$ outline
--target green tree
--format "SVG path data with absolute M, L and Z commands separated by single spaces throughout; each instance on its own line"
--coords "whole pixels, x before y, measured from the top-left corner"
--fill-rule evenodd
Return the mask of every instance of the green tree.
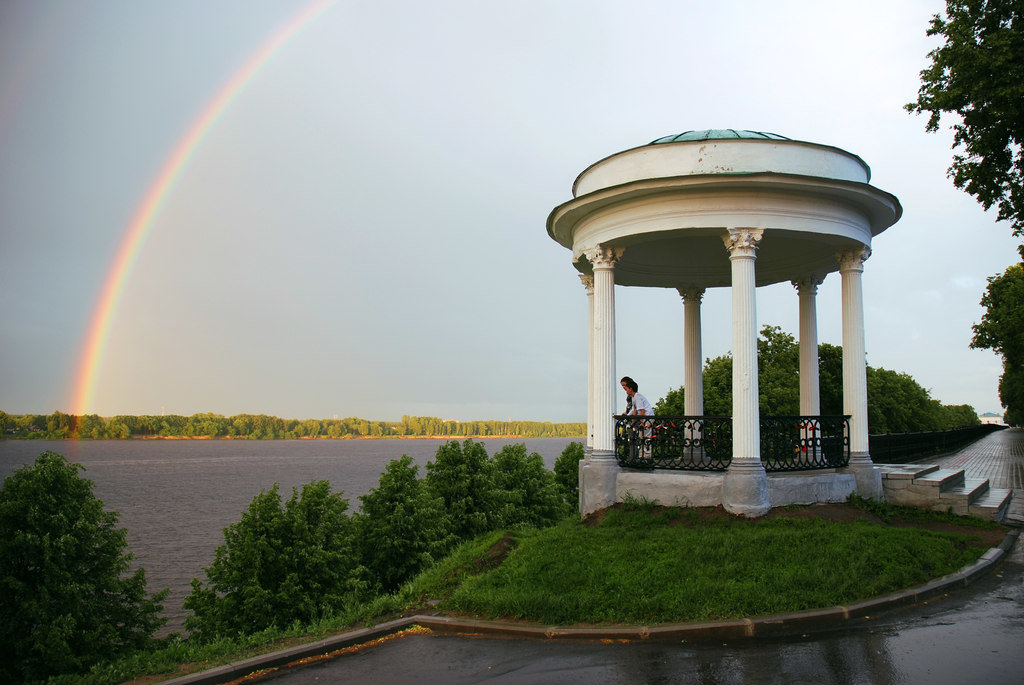
M 291 498 L 283 505 L 277 484 L 257 495 L 238 521 L 224 529 L 225 544 L 216 549 L 214 563 L 205 569 L 208 588 L 194 578 L 183 607 L 191 612 L 184 626 L 199 640 L 208 640 L 222 635 L 249 634 L 274 626 L 285 627 L 297 622 L 306 624 L 329 616 L 362 597 L 365 587 L 353 542 L 352 521 L 346 513 L 348 502 L 338 493 L 331 493 L 329 483 L 321 479 L 293 489 Z
M 799 346 L 794 337 L 777 326 L 763 326 L 757 341 L 758 359 L 759 406 L 762 413 L 780 415 L 800 415 L 799 386 Z
M 1024 345 L 1024 262 L 1012 265 L 1001 275 L 989 277 L 986 291 L 980 303 L 986 310 L 980 323 L 973 326 L 974 335 L 970 347 L 977 349 L 990 349 L 1001 355 L 1003 362 L 1003 372 L 999 384 L 1000 401 L 1007 410 L 1007 422 L 1018 426 L 1024 416 Z
M 971 405 L 964 404 L 960 405 L 942 405 L 943 421 L 943 428 L 948 429 L 967 426 L 980 425 L 981 421 L 975 409 Z
M 867 366 L 869 431 L 873 434 L 938 430 L 977 423 L 977 417 L 962 409 L 954 411 L 930 397 L 930 393 L 907 374 Z M 758 340 L 759 362 L 759 408 L 762 415 L 794 415 L 799 413 L 799 346 L 793 336 L 774 326 L 764 326 Z M 729 354 L 706 360 L 703 371 L 704 399 L 704 414 L 708 416 L 730 416 L 732 411 L 732 359 Z M 818 347 L 820 412 L 824 415 L 843 415 L 842 347 L 823 343 Z M 655 404 L 655 415 L 684 416 L 684 388 L 670 391 Z
M 539 528 L 549 526 L 568 515 L 571 509 L 566 502 L 553 473 L 544 466 L 543 458 L 536 452 L 528 454 L 524 443 L 506 445 L 493 456 L 493 473 L 494 483 L 502 512 L 501 521 L 504 526 L 516 526 L 523 525 Z
M 579 464 L 585 456 L 583 443 L 574 441 L 567 445 L 556 460 L 553 469 L 556 482 L 562 487 L 566 500 L 574 507 L 578 507 Z
M 320 421 L 312 419 L 307 419 L 301 422 L 301 431 L 300 435 L 316 438 L 320 435 L 322 429 L 322 425 Z
M 669 390 L 664 397 L 660 398 L 654 405 L 653 408 L 655 415 L 670 416 L 686 416 L 685 403 L 685 388 L 681 386 L 678 388 Z M 556 464 L 556 474 L 557 472 L 557 462 Z
M 1006 409 L 1004 416 L 1004 423 L 1015 426 L 1024 426 L 1024 368 L 1019 367 L 1009 368 L 1005 367 L 999 382 L 999 392 L 1001 401 Z
M 94 414 L 79 416 L 74 432 L 77 439 L 92 439 L 99 440 L 107 437 L 106 429 L 106 425 L 102 418 Z
M 453 518 L 453 531 L 460 539 L 468 539 L 496 528 L 501 524 L 493 476 L 493 465 L 482 443 L 466 440 L 461 444 L 456 441 L 450 441 L 439 447 L 433 461 L 427 463 L 425 481 L 431 493 L 444 501 L 446 509 Z
M 127 574 L 132 555 L 127 551 L 126 530 L 117 528 L 118 514 L 103 509 L 103 502 L 94 496 L 92 482 L 78 476 L 81 466 L 69 464 L 61 455 L 49 451 L 39 454 L 33 466 L 21 468 L 3 480 L 0 497 L 0 682 L 44 679 L 55 674 L 80 672 L 100 661 L 115 658 L 146 646 L 164 621 L 159 615 L 166 589 L 147 599 L 144 569 Z
M 68 437 L 72 432 L 72 423 L 73 417 L 58 411 L 46 417 L 46 432 L 48 437 L 52 439 L 62 439 Z
M 111 419 L 107 425 L 107 434 L 112 439 L 127 439 L 131 437 L 132 432 L 130 422 L 129 424 L 130 417 L 118 416 Z
M 763 414 L 794 415 L 799 413 L 799 346 L 791 335 L 782 333 L 780 328 L 765 326 L 758 341 L 759 359 L 759 408 Z M 711 416 L 729 416 L 732 412 L 732 357 L 727 355 L 707 360 L 704 371 L 705 414 Z M 823 343 L 819 347 L 819 401 L 821 413 L 825 415 L 842 414 L 842 347 Z M 679 387 L 677 401 L 681 416 L 684 397 L 684 389 Z M 778 344 L 779 350 L 772 349 Z
M 955 154 L 949 172 L 956 187 L 970 193 L 987 209 L 998 205 L 998 219 L 1011 221 L 1013 235 L 1024 235 L 1024 67 L 1024 4 L 1019 0 L 946 0 L 946 17 L 933 15 L 927 36 L 940 36 L 945 43 L 928 53 L 932 63 L 921 72 L 921 84 L 916 101 L 905 105 L 909 112 L 929 114 L 926 130 L 937 131 L 943 114 L 953 114 L 956 121 L 953 125 Z
M 446 512 L 443 500 L 433 495 L 418 477 L 418 468 L 406 454 L 400 459 L 391 461 L 382 475 L 376 488 L 360 497 L 361 511 L 354 516 L 357 539 L 362 561 L 382 592 L 391 592 L 421 570 L 444 556 L 457 540 L 451 530 L 451 519 Z
M 727 354 L 711 359 L 706 360 L 703 372 L 704 400 L 704 414 L 708 416 L 732 416 L 732 382 L 733 360 L 731 354 Z
M 974 335 L 971 342 L 971 347 L 977 349 L 991 349 L 1005 359 L 1024 360 L 1024 261 L 1010 266 L 1002 275 L 988 277 L 988 285 L 980 303 L 986 310 L 980 323 L 973 325 Z
M 819 388 L 819 402 L 820 410 L 823 415 L 844 415 L 843 404 L 843 370 L 842 347 L 826 343 L 820 343 L 818 350 Z
M 907 374 L 881 368 L 873 368 L 869 366 L 867 370 L 868 412 L 869 429 L 872 434 L 901 433 L 940 430 L 944 429 L 944 418 L 940 403 L 930 397 L 928 390 L 919 385 L 912 377 Z
M 193 435 L 206 436 L 212 438 L 216 438 L 222 435 L 226 435 L 229 423 L 225 416 L 209 413 L 201 413 L 190 416 L 189 423 L 192 428 L 191 432 Z

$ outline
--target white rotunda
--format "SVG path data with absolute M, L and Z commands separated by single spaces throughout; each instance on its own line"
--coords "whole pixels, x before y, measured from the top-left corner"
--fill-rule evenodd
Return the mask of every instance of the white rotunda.
M 572 252 L 572 260 L 586 288 L 589 302 L 588 433 L 586 456 L 580 467 L 580 511 L 585 514 L 608 506 L 630 494 L 669 504 L 709 506 L 721 504 L 732 512 L 755 517 L 784 504 L 842 501 L 851 493 L 881 497 L 881 480 L 868 451 L 867 398 L 861 277 L 873 237 L 895 223 L 903 211 L 896 197 L 870 185 L 870 169 L 858 156 L 837 148 L 755 131 L 716 129 L 690 131 L 611 155 L 583 171 L 573 185 L 573 199 L 556 207 L 547 218 L 548 235 Z M 615 285 L 676 288 L 683 300 L 685 417 L 615 417 Z M 793 282 L 800 305 L 800 417 L 761 417 L 758 408 L 756 287 L 784 281 Z M 707 287 L 732 288 L 733 416 L 704 417 L 701 369 L 701 299 Z M 842 280 L 843 417 L 820 416 L 818 393 L 816 291 L 827 274 L 838 271 Z

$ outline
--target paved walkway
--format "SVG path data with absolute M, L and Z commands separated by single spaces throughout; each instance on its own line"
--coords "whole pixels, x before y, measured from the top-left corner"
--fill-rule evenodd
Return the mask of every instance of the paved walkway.
M 991 488 L 1003 488 L 1013 490 L 1013 495 L 1007 515 L 1007 523 L 1024 525 L 1024 430 L 1017 428 L 1010 428 L 993 433 L 955 454 L 937 459 L 922 460 L 922 462 L 937 463 L 940 467 L 950 469 L 964 469 L 967 478 L 988 478 Z

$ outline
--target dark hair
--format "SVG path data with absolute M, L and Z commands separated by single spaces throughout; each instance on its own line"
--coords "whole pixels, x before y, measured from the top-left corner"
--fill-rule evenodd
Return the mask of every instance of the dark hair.
M 624 383 L 631 389 L 635 392 L 638 392 L 638 386 L 636 382 L 631 378 L 625 375 L 620 381 L 620 383 Z

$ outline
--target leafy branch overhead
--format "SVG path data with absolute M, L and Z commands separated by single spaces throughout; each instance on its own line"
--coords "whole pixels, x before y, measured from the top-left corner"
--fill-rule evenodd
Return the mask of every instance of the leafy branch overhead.
M 998 207 L 998 220 L 1010 220 L 1014 236 L 1024 235 L 1024 87 L 1024 0 L 947 0 L 945 18 L 939 15 L 933 17 L 926 35 L 943 37 L 945 43 L 928 54 L 932 64 L 921 72 L 921 84 L 916 101 L 905 106 L 909 112 L 929 114 L 926 131 L 937 131 L 943 114 L 955 115 L 953 148 L 956 153 L 948 172 L 955 185 L 972 195 L 987 209 Z
M 1003 373 L 999 382 L 999 393 L 1002 404 L 1006 409 L 1005 421 L 1012 425 L 1024 424 L 1024 262 L 1009 266 L 1004 273 L 988 278 L 988 286 L 981 302 L 986 311 L 980 323 L 973 326 L 974 335 L 970 347 L 977 349 L 991 349 L 1003 358 Z

